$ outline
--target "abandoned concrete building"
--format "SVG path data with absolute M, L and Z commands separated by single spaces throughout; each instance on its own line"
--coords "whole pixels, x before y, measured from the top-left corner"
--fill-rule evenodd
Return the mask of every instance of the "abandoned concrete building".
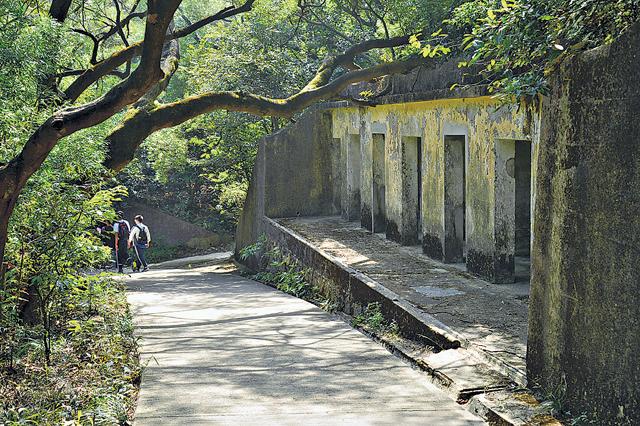
M 374 301 L 380 303 L 386 316 L 397 321 L 404 335 L 437 345 L 440 351 L 425 361 L 444 368 L 443 353 L 467 349 L 488 363 L 511 382 L 562 394 L 572 412 L 586 413 L 604 424 L 640 423 L 640 361 L 640 302 L 637 234 L 640 229 L 640 143 L 640 84 L 640 33 L 638 25 L 613 44 L 580 55 L 564 62 L 551 80 L 551 92 L 546 98 L 506 105 L 489 96 L 480 84 L 450 91 L 463 77 L 453 62 L 388 79 L 389 90 L 372 105 L 343 102 L 326 103 L 306 112 L 294 125 L 262 140 L 237 237 L 238 250 L 265 234 L 313 270 L 315 281 L 349 314 Z M 502 390 L 496 377 L 478 387 Z

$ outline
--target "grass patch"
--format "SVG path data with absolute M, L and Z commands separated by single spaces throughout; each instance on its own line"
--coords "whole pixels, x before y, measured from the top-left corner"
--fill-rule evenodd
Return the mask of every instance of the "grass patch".
M 260 272 L 249 276 L 253 279 L 275 287 L 281 291 L 312 303 L 324 310 L 330 312 L 336 311 L 336 304 L 324 296 L 318 286 L 311 283 L 309 277 L 311 271 L 307 268 L 303 268 L 300 262 L 290 254 L 285 252 L 279 247 L 271 242 L 263 234 L 255 244 L 243 248 L 240 252 L 240 257 L 245 260 L 255 256 L 260 266 Z
M 365 309 L 361 314 L 354 317 L 352 321 L 352 327 L 360 327 L 370 332 L 381 335 L 392 336 L 399 336 L 399 329 L 395 321 L 387 321 L 384 317 L 381 311 L 381 307 L 378 301 L 367 305 Z
M 52 329 L 50 365 L 43 362 L 43 349 L 39 335 L 42 331 L 35 327 L 22 326 L 12 331 L 12 335 L 1 339 L 0 346 L 1 361 L 0 368 L 0 424 L 12 425 L 35 424 L 107 424 L 122 425 L 131 424 L 141 373 L 136 340 L 133 335 L 133 323 L 127 302 L 123 284 L 104 276 L 87 279 L 88 287 L 78 290 L 65 306 L 66 311 L 66 321 L 58 321 Z

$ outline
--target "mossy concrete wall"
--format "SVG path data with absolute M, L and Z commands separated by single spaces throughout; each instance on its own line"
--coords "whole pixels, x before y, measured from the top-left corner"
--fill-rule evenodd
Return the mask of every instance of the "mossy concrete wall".
M 140 201 L 128 198 L 122 207 L 124 214 L 124 218 L 128 220 L 133 227 L 134 223 L 134 217 L 137 215 L 143 215 L 145 224 L 149 226 L 152 237 L 155 242 L 164 246 L 174 247 L 181 246 L 190 246 L 198 248 L 206 248 L 218 245 L 222 242 L 222 238 L 218 235 L 200 226 L 195 225 L 154 207 L 148 205 Z
M 241 217 L 236 232 L 236 251 L 255 242 L 264 231 L 263 217 L 286 217 L 327 215 L 339 213 L 340 205 L 336 203 L 339 199 L 341 184 L 344 180 L 344 173 L 337 165 L 340 161 L 340 156 L 335 153 L 341 146 L 331 138 L 331 114 L 321 109 L 315 109 L 304 114 L 292 125 L 260 141 L 252 178 Z
M 551 93 L 543 109 L 532 259 L 532 280 L 527 364 L 529 381 L 566 398 L 566 407 L 574 414 L 585 413 L 598 419 L 596 424 L 640 424 L 640 119 L 640 26 L 636 26 L 613 44 L 585 53 L 564 63 L 553 79 Z
M 515 189 L 513 176 L 508 176 L 507 165 L 514 155 L 500 151 L 500 141 L 528 140 L 533 143 L 533 172 L 535 176 L 535 164 L 538 121 L 535 107 L 524 105 L 501 105 L 487 95 L 470 98 L 448 99 L 380 105 L 374 108 L 353 107 L 333 109 L 333 137 L 342 142 L 344 153 L 347 139 L 354 135 L 359 135 L 362 159 L 359 195 L 362 226 L 371 229 L 373 189 L 373 134 L 383 134 L 385 142 L 385 170 L 387 237 L 403 244 L 417 244 L 415 216 L 417 206 L 407 201 L 407 188 L 414 177 L 408 174 L 406 164 L 410 159 L 406 145 L 414 138 L 420 138 L 421 154 L 421 221 L 419 225 L 424 252 L 433 258 L 444 259 L 445 242 L 445 181 L 445 136 L 460 135 L 466 139 L 466 248 L 468 269 L 494 281 L 513 280 L 513 275 L 505 277 L 504 270 L 513 267 L 515 228 L 513 213 L 513 198 L 510 203 L 503 202 L 500 187 L 511 185 Z M 341 187 L 343 203 L 354 199 L 349 192 L 349 186 L 343 183 Z M 343 166 L 348 174 L 347 162 Z M 345 217 L 354 218 L 343 211 Z

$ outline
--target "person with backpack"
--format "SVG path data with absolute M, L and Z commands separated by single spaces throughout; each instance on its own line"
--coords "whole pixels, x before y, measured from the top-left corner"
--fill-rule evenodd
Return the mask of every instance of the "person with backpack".
M 145 255 L 145 251 L 149 248 L 151 241 L 149 227 L 143 224 L 143 215 L 136 215 L 134 219 L 135 223 L 131 231 L 129 238 L 129 248 L 133 247 L 137 260 L 137 270 L 138 272 L 141 265 L 143 268 L 142 272 L 146 272 L 148 269 L 148 264 Z
M 123 268 L 128 259 L 128 243 L 130 236 L 130 225 L 128 221 L 123 218 L 125 214 L 121 211 L 117 211 L 118 220 L 113 225 L 113 231 L 115 235 L 115 243 L 116 263 L 119 273 L 123 273 Z

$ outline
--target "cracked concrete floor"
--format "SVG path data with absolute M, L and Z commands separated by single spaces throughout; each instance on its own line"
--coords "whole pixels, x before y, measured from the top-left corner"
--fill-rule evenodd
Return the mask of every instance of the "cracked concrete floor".
M 342 424 L 365 425 L 469 425 L 483 423 L 430 383 L 424 374 L 415 370 L 342 321 L 311 304 L 235 274 L 232 264 L 189 269 L 188 266 L 134 275 L 127 280 L 128 295 L 133 311 L 137 335 L 141 337 L 141 359 L 146 362 L 134 425 L 234 424 L 251 425 L 329 425 Z
M 297 233 L 315 246 L 384 285 L 417 307 L 430 314 L 460 333 L 479 348 L 488 352 L 524 373 L 526 350 L 528 307 L 528 282 L 523 282 L 511 285 L 493 284 L 466 274 L 461 266 L 442 264 L 423 255 L 420 247 L 406 247 L 385 239 L 383 234 L 373 235 L 355 222 L 348 222 L 338 217 L 278 219 L 279 223 Z

